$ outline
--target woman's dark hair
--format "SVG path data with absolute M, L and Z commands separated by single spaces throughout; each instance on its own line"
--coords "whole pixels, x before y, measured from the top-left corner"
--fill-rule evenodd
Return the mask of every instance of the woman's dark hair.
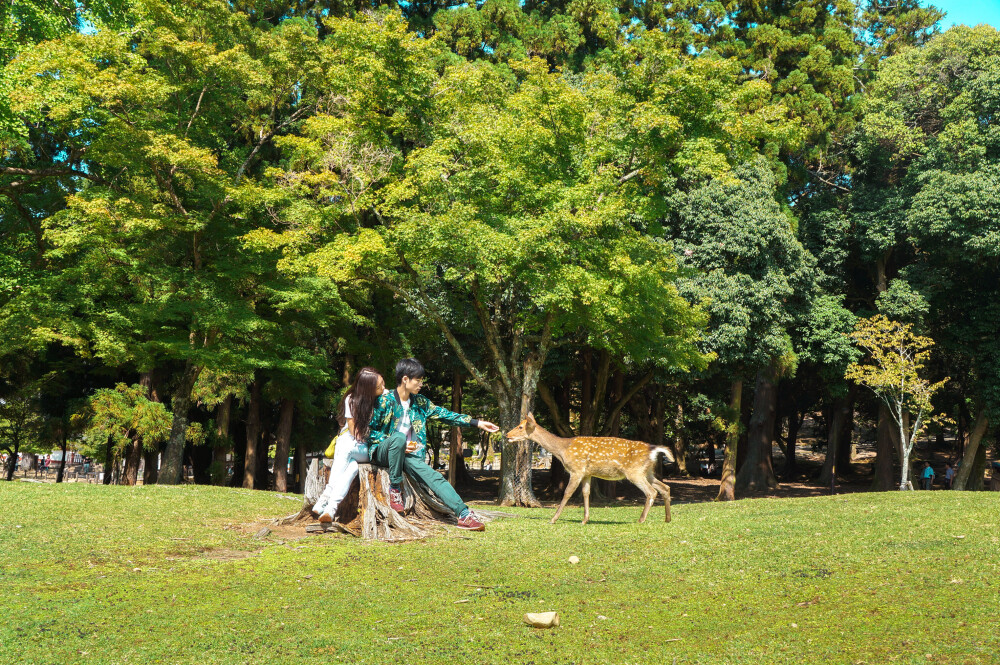
M 354 381 L 349 389 L 344 401 L 349 401 L 351 414 L 355 424 L 355 439 L 360 442 L 366 442 L 369 432 L 369 426 L 372 416 L 375 403 L 379 396 L 376 391 L 381 375 L 377 370 L 371 367 L 363 367 L 357 374 Z
M 404 376 L 413 379 L 425 377 L 425 370 L 422 364 L 414 358 L 404 358 L 397 363 L 395 370 L 396 385 L 400 385 Z

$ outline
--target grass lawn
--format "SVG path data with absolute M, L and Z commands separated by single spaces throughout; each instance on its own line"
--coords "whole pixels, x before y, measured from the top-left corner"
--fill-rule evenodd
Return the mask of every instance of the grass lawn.
M 643 526 L 636 523 L 639 507 L 596 508 L 587 527 L 579 524 L 583 508 L 569 506 L 557 526 L 548 525 L 552 510 L 515 510 L 518 517 L 491 523 L 485 533 L 456 532 L 414 544 L 369 544 L 340 535 L 318 535 L 291 541 L 275 534 L 255 541 L 256 520 L 294 513 L 299 504 L 272 493 L 209 487 L 111 487 L 83 484 L 34 484 L 0 482 L 0 663 L 502 663 L 506 665 L 564 663 L 999 663 L 1000 655 L 1000 494 L 937 491 L 675 505 L 672 524 L 663 524 L 660 504 Z M 558 610 L 562 627 L 540 632 L 521 623 L 525 611 Z

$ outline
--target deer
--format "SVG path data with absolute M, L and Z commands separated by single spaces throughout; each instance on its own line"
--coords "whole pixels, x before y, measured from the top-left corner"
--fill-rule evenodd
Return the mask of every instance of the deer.
M 614 437 L 579 436 L 570 438 L 560 437 L 540 427 L 530 412 L 519 425 L 506 433 L 507 440 L 513 443 L 533 441 L 559 459 L 570 475 L 563 499 L 549 523 L 554 524 L 579 485 L 583 485 L 584 512 L 583 525 L 589 521 L 589 500 L 592 477 L 610 480 L 628 479 L 640 489 L 646 497 L 645 505 L 638 523 L 645 521 L 658 493 L 663 495 L 665 502 L 665 522 L 671 522 L 670 488 L 652 474 L 657 455 L 664 453 L 669 461 L 673 461 L 671 450 L 643 442 Z

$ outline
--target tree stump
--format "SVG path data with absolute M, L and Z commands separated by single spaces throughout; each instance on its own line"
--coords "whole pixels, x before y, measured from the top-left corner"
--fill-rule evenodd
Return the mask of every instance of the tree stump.
M 341 532 L 365 539 L 392 542 L 421 539 L 444 531 L 444 526 L 457 524 L 457 517 L 434 495 L 404 475 L 403 494 L 406 515 L 400 515 L 390 508 L 388 499 L 389 479 L 387 470 L 370 464 L 360 464 L 358 475 L 330 524 L 318 523 L 313 516 L 312 509 L 328 482 L 329 469 L 318 460 L 313 460 L 308 468 L 304 490 L 304 503 L 300 513 L 281 520 L 284 524 L 306 522 L 307 533 L 328 532 Z M 484 522 L 511 515 L 494 511 L 477 511 Z

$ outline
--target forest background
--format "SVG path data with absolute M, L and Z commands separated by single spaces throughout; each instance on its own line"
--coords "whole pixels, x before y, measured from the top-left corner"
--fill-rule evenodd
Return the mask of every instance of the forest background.
M 877 435 L 873 490 L 893 488 L 905 450 L 888 405 L 844 376 L 864 355 L 847 335 L 878 313 L 934 341 L 924 378 L 938 383 L 929 435 L 954 437 L 964 460 L 959 486 L 977 489 L 1000 414 L 1000 309 L 1000 32 L 986 25 L 939 30 L 942 12 L 910 0 L 644 3 L 612 0 L 362 3 L 331 1 L 102 0 L 68 3 L 13 1 L 0 18 L 0 442 L 7 453 L 72 447 L 120 468 L 123 483 L 135 483 L 144 456 L 147 482 L 177 483 L 187 463 L 198 482 L 222 482 L 221 453 L 235 455 L 234 484 L 292 490 L 287 460 L 324 448 L 337 429 L 336 412 L 348 375 L 370 363 L 390 376 L 396 358 L 414 354 L 429 366 L 431 398 L 511 427 L 530 409 L 559 434 L 615 434 L 674 446 L 681 474 L 696 457 L 725 445 L 727 453 L 720 498 L 772 487 L 796 473 L 794 453 L 774 470 L 772 444 L 791 452 L 806 413 L 822 413 L 828 444 L 821 480 L 850 471 L 850 439 L 855 420 L 870 421 Z M 501 502 L 535 506 L 530 461 L 523 448 L 502 446 Z

